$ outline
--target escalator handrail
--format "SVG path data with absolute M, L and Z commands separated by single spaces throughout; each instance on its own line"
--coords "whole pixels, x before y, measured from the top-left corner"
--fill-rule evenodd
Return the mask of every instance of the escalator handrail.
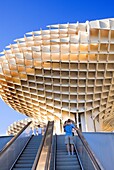
M 80 139 L 84 147 L 90 158 L 92 162 L 94 167 L 95 167 L 95 170 L 104 170 L 104 169 L 101 164 L 96 157 L 90 148 L 88 143 L 83 135 L 80 130 L 76 127 L 76 131 L 78 135 L 78 136 Z
M 46 160 L 45 169 L 46 170 L 48 170 L 49 169 L 50 161 L 51 150 L 52 144 L 53 131 L 54 125 L 54 121 L 52 121 L 52 132 L 50 137 L 51 141 L 49 147 Z
M 82 170 L 84 170 L 81 160 L 79 156 L 78 151 L 74 142 L 74 149 L 76 153 L 78 159 L 81 169 Z
M 36 155 L 36 157 L 34 163 L 32 167 L 32 170 L 36 170 L 36 169 L 40 156 L 44 143 L 46 135 L 48 128 L 49 124 L 49 120 L 48 122 L 45 133 L 44 132 L 44 137 L 42 139 L 40 146 Z
M 0 153 L 0 157 L 11 145 L 23 132 L 32 122 L 31 120 L 30 122 L 26 123 L 28 124 L 24 126 L 17 134 L 17 135 L 12 138 L 5 146 L 1 151 Z
M 42 150 L 42 149 L 44 145 L 45 140 L 49 126 L 50 122 L 49 120 L 48 122 L 44 136 L 41 142 L 40 146 L 36 155 L 36 157 L 31 170 L 36 170 L 39 160 Z
M 56 170 L 56 156 L 57 144 L 57 135 L 55 133 L 54 144 L 54 153 L 53 157 L 54 155 L 53 162 L 54 162 L 53 165 L 53 170 Z

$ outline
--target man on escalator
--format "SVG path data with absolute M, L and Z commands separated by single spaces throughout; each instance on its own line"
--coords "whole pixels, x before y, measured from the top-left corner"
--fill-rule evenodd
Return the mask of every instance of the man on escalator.
M 72 132 L 74 128 L 76 131 L 76 127 L 75 126 L 69 118 L 66 122 L 65 120 L 64 126 L 65 136 L 65 143 L 67 147 L 68 155 L 70 155 L 70 150 L 71 150 L 71 154 L 74 155 L 74 147 L 73 134 Z M 71 148 L 70 147 L 71 145 Z

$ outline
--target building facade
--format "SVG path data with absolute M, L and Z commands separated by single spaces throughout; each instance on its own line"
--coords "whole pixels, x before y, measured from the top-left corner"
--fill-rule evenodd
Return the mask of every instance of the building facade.
M 50 25 L 47 30 L 41 30 L 27 33 L 22 39 L 16 39 L 14 44 L 9 45 L 1 54 L 0 61 L 0 94 L 2 99 L 11 107 L 17 111 L 22 113 L 41 122 L 45 123 L 49 120 L 55 120 L 55 122 L 57 129 L 61 128 L 64 121 L 69 118 L 73 119 L 82 130 L 83 131 L 112 131 L 114 128 L 114 109 L 113 105 L 114 93 L 114 19 L 108 19 L 98 20 L 82 23 L 64 24 Z

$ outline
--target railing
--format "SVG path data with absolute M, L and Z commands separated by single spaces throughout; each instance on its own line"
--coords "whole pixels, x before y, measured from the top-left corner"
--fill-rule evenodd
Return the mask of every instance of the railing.
M 24 126 L 20 132 L 10 140 L 2 150 L 0 153 L 0 167 L 2 167 L 2 170 L 6 170 L 10 169 L 12 165 L 15 161 L 23 147 L 24 147 L 26 143 L 29 139 L 30 138 L 30 134 L 28 133 L 30 129 L 29 130 L 29 126 L 31 123 L 30 121 L 28 124 Z
M 50 164 L 50 154 L 52 143 L 53 129 L 54 125 L 54 121 L 50 122 L 52 121 L 49 121 L 47 126 L 46 131 L 43 138 L 39 149 L 35 159 L 34 163 L 32 167 L 32 170 L 49 170 Z
M 74 150 L 77 156 L 78 160 L 81 170 L 85 170 L 84 169 L 82 162 L 78 153 L 77 147 L 76 146 L 74 142 Z
M 88 168 L 92 170 L 104 170 L 104 169 L 94 154 L 90 148 L 89 145 L 83 135 L 77 127 L 76 129 L 76 133 L 77 131 L 78 136 L 76 140 L 77 149 L 81 160 L 83 166 L 85 170 L 87 169 L 88 170 Z M 78 139 L 79 141 L 79 142 L 77 141 Z M 89 155 L 89 159 L 88 157 Z
M 56 170 L 56 157 L 57 143 L 57 136 L 56 133 L 53 137 L 52 145 L 51 150 L 51 159 L 50 168 L 48 169 Z
M 30 125 L 32 121 L 29 121 L 31 122 L 27 122 L 29 123 L 23 127 L 16 136 L 13 137 L 5 146 L 1 151 L 0 153 L 0 157 L 11 145 L 18 137 L 18 135 L 19 137 L 21 133 L 22 134 L 25 129 Z
M 57 144 L 57 135 L 55 133 L 54 143 L 54 147 L 53 160 L 53 170 L 56 170 L 56 156 Z

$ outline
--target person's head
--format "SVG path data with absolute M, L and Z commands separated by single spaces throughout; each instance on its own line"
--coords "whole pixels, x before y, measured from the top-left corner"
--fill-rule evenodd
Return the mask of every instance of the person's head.
M 71 124 L 71 120 L 69 118 L 67 121 L 68 124 Z
M 69 123 L 72 121 L 69 119 L 66 121 Z
M 38 125 L 38 128 L 40 128 L 40 125 Z

